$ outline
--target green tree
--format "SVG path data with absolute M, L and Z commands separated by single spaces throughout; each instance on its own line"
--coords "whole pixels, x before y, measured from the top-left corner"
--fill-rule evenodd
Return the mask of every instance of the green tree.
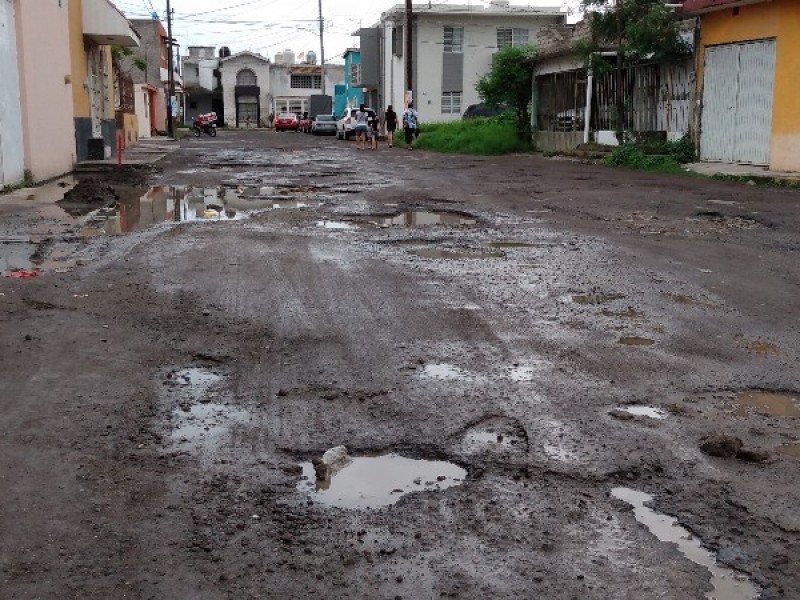
M 507 104 L 516 115 L 516 130 L 518 138 L 529 143 L 531 139 L 530 104 L 532 99 L 533 87 L 533 65 L 536 53 L 535 47 L 529 45 L 520 47 L 507 47 L 500 49 L 494 58 L 491 70 L 478 81 L 476 89 L 483 102 L 493 105 Z
M 609 67 L 597 52 L 603 50 L 616 52 L 615 77 L 616 132 L 618 140 L 622 143 L 627 110 L 624 104 L 624 67 L 645 60 L 667 63 L 684 59 L 691 54 L 691 49 L 679 34 L 679 20 L 673 8 L 667 5 L 666 0 L 581 0 L 592 32 L 592 42 L 580 44 L 577 50 L 583 55 L 588 66 L 596 71 Z

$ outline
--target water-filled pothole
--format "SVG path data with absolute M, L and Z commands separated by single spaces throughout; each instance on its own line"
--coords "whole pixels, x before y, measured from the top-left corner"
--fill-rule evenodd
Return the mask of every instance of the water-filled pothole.
M 374 509 L 395 504 L 401 497 L 412 492 L 439 491 L 458 485 L 463 482 L 467 474 L 466 470 L 450 462 L 410 459 L 394 453 L 385 455 L 348 458 L 328 479 L 318 479 L 313 464 L 309 462 L 302 464 L 303 477 L 296 488 L 315 502 L 329 506 L 352 509 Z
M 643 504 L 654 499 L 649 494 L 625 487 L 618 487 L 610 490 L 613 497 L 633 506 L 635 519 L 646 526 L 660 541 L 674 543 L 682 554 L 691 561 L 705 567 L 710 573 L 714 591 L 705 595 L 707 599 L 734 600 L 755 600 L 759 595 L 760 591 L 746 576 L 716 562 L 714 554 L 704 548 L 699 540 L 683 527 L 672 517 L 659 513 Z
M 440 363 L 436 364 L 426 364 L 419 374 L 425 378 L 445 380 L 463 380 L 471 378 L 471 374 L 467 371 L 457 366 L 446 363 Z
M 800 417 L 800 395 L 792 393 L 782 393 L 754 390 L 737 393 L 734 401 L 735 407 L 734 414 L 738 416 L 746 416 L 751 412 L 765 416 L 784 417 Z
M 496 241 L 488 244 L 489 247 L 502 249 L 505 248 L 525 248 L 536 247 L 536 245 L 531 243 L 526 242 L 510 241 Z
M 651 346 L 655 344 L 655 342 L 653 339 L 636 336 L 623 336 L 618 341 L 619 344 L 630 346 Z
M 489 259 L 504 258 L 505 254 L 501 252 L 472 252 L 424 248 L 426 249 L 419 249 L 409 250 L 408 253 L 415 256 L 432 259 L 460 260 L 467 259 Z
M 316 226 L 321 228 L 335 230 L 351 230 L 355 228 L 353 224 L 341 221 L 321 220 L 316 223 Z
M 404 226 L 408 227 L 419 226 L 442 225 L 474 225 L 478 222 L 476 218 L 468 215 L 453 212 L 437 211 L 412 210 L 396 215 L 379 219 L 378 224 L 388 227 L 395 226 Z
M 796 458 L 800 458 L 800 441 L 781 445 L 777 448 L 777 452 L 783 455 Z
M 635 416 L 641 416 L 656 419 L 667 419 L 667 413 L 662 409 L 650 406 L 636 405 L 629 405 L 614 409 Z
M 187 410 L 178 408 L 173 411 L 173 422 L 174 428 L 170 435 L 173 443 L 181 445 L 186 444 L 194 446 L 201 445 L 207 447 L 215 443 L 219 438 L 227 433 L 233 425 L 245 422 L 250 418 L 249 413 L 240 409 L 215 403 L 193 405 Z

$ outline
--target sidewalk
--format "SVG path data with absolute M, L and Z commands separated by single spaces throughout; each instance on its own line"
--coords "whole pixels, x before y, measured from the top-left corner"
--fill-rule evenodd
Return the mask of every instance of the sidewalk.
M 684 165 L 685 169 L 707 176 L 722 175 L 745 178 L 750 177 L 760 179 L 772 179 L 778 182 L 800 183 L 800 173 L 794 172 L 771 171 L 766 167 L 742 164 L 721 163 L 711 162 L 696 162 Z
M 167 155 L 177 150 L 180 146 L 175 138 L 161 137 L 141 139 L 137 144 L 124 149 L 122 165 L 151 165 L 157 162 Z M 114 153 L 110 158 L 103 160 L 87 160 L 75 165 L 76 172 L 97 170 L 108 166 L 116 166 L 118 162 L 118 156 Z

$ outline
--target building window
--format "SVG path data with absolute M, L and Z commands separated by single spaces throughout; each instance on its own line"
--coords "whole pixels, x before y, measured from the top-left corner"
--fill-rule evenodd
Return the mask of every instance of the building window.
M 394 56 L 403 57 L 403 26 L 395 26 L 392 30 L 392 53 Z
M 511 46 L 516 47 L 527 45 L 529 41 L 529 29 L 509 28 L 497 28 L 497 47 L 502 48 Z
M 321 75 L 299 75 L 291 74 L 291 88 L 300 89 L 321 89 Z
M 361 80 L 361 64 L 351 64 L 351 76 L 350 80 L 351 86 L 360 86 Z
M 442 114 L 460 114 L 462 105 L 462 92 L 442 92 Z
M 463 44 L 464 32 L 463 27 L 444 26 L 444 53 L 463 53 Z
M 243 69 L 237 73 L 236 82 L 236 86 L 257 86 L 257 78 L 255 74 L 252 70 L 248 69 Z

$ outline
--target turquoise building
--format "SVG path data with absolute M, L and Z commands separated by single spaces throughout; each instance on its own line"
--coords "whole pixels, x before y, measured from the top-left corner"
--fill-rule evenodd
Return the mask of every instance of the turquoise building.
M 335 116 L 341 116 L 347 106 L 358 107 L 364 100 L 363 92 L 360 85 L 361 75 L 361 54 L 359 49 L 350 48 L 345 51 L 344 56 L 345 61 L 344 72 L 344 83 L 335 86 Z

